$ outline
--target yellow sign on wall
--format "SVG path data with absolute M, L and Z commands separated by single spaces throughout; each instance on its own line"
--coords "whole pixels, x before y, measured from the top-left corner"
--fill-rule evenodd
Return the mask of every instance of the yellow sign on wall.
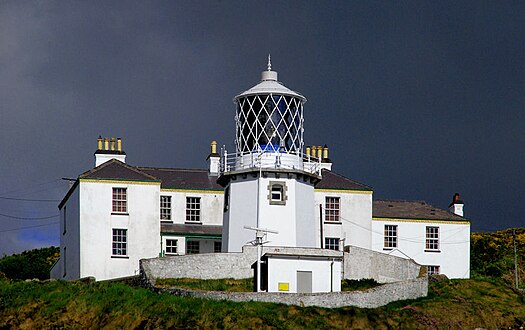
M 279 282 L 278 285 L 278 291 L 289 291 L 289 283 L 285 283 Z

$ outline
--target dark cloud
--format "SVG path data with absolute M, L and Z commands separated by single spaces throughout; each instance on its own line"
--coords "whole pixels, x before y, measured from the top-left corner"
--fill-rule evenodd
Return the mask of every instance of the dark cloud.
M 130 164 L 175 167 L 203 167 L 210 139 L 233 147 L 234 134 L 232 97 L 257 83 L 269 52 L 281 81 L 306 96 L 306 143 L 330 145 L 334 170 L 375 187 L 376 198 L 422 199 L 444 208 L 455 191 L 461 192 L 473 230 L 490 230 L 521 225 L 523 188 L 525 97 L 525 35 L 524 4 L 520 2 L 490 3 L 468 2 L 284 2 L 124 2 L 29 2 L 3 1 L 0 6 L 0 196 L 10 196 L 9 191 L 65 177 L 75 177 L 92 166 L 97 135 L 122 137 Z M 2 232 L 0 253 L 16 245 L 21 249 L 26 245 L 57 241 L 51 226 L 15 232 Z M 25 217 L 58 213 L 56 206 L 1 201 L 0 212 Z M 61 199 L 67 187 L 63 184 L 31 195 L 36 198 Z M 9 230 L 28 224 L 0 217 L 1 226 Z

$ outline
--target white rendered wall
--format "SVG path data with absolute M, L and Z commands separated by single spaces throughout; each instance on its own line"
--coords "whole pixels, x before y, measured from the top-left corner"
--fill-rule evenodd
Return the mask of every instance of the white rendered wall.
M 199 223 L 205 225 L 222 225 L 223 219 L 223 215 L 224 195 L 223 191 L 189 190 L 162 189 L 159 194 L 162 196 L 171 196 L 171 211 L 172 217 L 171 222 L 178 224 L 195 224 Z M 201 222 L 186 222 L 186 197 L 199 197 L 201 204 Z M 158 211 L 158 219 L 160 222 L 160 211 Z
M 470 224 L 466 224 L 427 221 L 399 221 L 372 220 L 373 240 L 372 250 L 387 253 L 405 258 L 408 257 L 420 264 L 425 266 L 432 265 L 440 266 L 440 273 L 445 275 L 450 278 L 469 278 L 470 274 Z M 396 251 L 388 250 L 384 249 L 384 225 L 397 225 L 398 237 L 398 246 Z M 439 252 L 425 252 L 426 232 L 426 226 L 439 227 Z
M 80 277 L 93 276 L 98 280 L 122 277 L 138 274 L 139 259 L 157 257 L 160 252 L 160 240 L 159 201 L 160 184 L 150 184 L 126 182 L 109 182 L 105 181 L 87 182 L 80 181 L 80 226 L 81 230 L 80 243 Z M 127 229 L 127 247 L 128 253 L 127 258 L 118 258 L 112 257 L 112 229 Z M 127 201 L 128 215 L 112 215 L 112 187 L 127 188 Z
M 350 245 L 370 249 L 372 244 L 372 226 L 371 222 L 372 216 L 372 191 L 353 191 L 335 190 L 331 191 L 319 189 L 315 191 L 315 212 L 316 222 L 319 223 L 320 219 L 319 205 L 322 205 L 323 226 L 323 245 L 324 243 L 324 238 L 330 237 L 344 239 L 341 245 Z M 338 223 L 324 221 L 325 217 L 325 201 L 326 197 L 340 197 L 340 222 Z M 318 235 L 318 241 L 320 242 L 320 238 Z
M 269 245 L 277 246 L 304 247 L 317 247 L 317 231 L 313 206 L 313 187 L 310 183 L 288 178 L 287 174 L 281 174 L 279 178 L 275 177 L 274 173 L 269 172 L 266 177 L 258 179 L 249 174 L 244 178 L 240 175 L 230 182 L 230 199 L 228 211 L 224 213 L 223 248 L 225 252 L 240 252 L 243 246 L 255 239 L 255 232 L 244 228 L 244 226 L 258 227 L 279 232 L 278 234 L 268 233 L 266 239 Z M 285 193 L 286 199 L 284 205 L 271 204 L 269 200 L 269 186 L 275 182 L 282 183 L 286 186 Z
M 313 185 L 307 183 L 296 181 L 295 184 L 295 189 L 297 198 L 296 201 L 296 208 L 295 215 L 297 223 L 296 230 L 296 247 L 320 247 L 320 242 L 317 238 L 320 227 L 320 223 L 316 220 L 314 204 L 314 190 Z
M 312 271 L 312 292 L 331 292 L 331 286 L 334 293 L 341 291 L 341 262 L 328 260 L 305 259 L 279 258 L 274 256 L 268 259 L 268 292 L 279 292 L 278 283 L 289 283 L 289 293 L 297 293 L 297 271 Z
M 79 215 L 79 187 L 77 186 L 68 199 L 60 211 L 60 258 L 51 272 L 52 278 L 59 279 L 65 279 L 67 280 L 80 278 L 80 245 L 79 241 L 80 236 Z M 66 249 L 66 255 L 64 255 L 64 249 Z
M 120 161 L 123 163 L 125 163 L 126 155 L 124 154 L 108 154 L 98 153 L 100 154 L 95 154 L 95 167 L 97 167 L 112 159 L 115 159 Z
M 186 254 L 186 243 L 189 239 L 189 241 L 199 241 L 199 249 L 200 247 L 199 253 L 215 253 L 215 247 L 214 242 L 221 242 L 221 239 L 217 238 L 218 239 L 212 238 L 197 238 L 187 237 L 180 235 L 162 235 L 162 248 L 165 256 L 174 255 L 182 255 Z M 172 252 L 171 254 L 166 252 L 167 240 L 177 240 L 177 253 L 173 254 Z
M 244 225 L 253 227 L 257 227 L 257 179 L 248 174 L 246 179 L 234 181 L 230 182 L 230 199 L 228 211 L 224 213 L 223 236 L 222 247 L 224 252 L 241 252 L 243 246 L 255 239 L 255 231 L 244 229 Z

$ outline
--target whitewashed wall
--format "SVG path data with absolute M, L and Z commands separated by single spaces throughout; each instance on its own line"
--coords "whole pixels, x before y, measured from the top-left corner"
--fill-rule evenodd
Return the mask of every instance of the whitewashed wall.
M 333 261 L 333 266 L 331 260 L 305 259 L 295 259 L 283 257 L 274 257 L 268 259 L 268 292 L 279 292 L 278 283 L 289 283 L 289 293 L 297 293 L 297 271 L 312 271 L 312 293 L 319 292 L 331 292 L 331 288 L 335 292 L 341 291 L 341 261 Z
M 76 188 L 69 197 L 69 198 L 60 211 L 60 258 L 51 271 L 51 278 L 58 279 L 78 279 L 80 276 L 80 248 L 79 239 L 80 235 L 79 216 L 79 190 L 78 186 Z
M 134 275 L 138 273 L 140 259 L 159 256 L 160 250 L 160 240 L 159 201 L 160 184 L 147 184 L 127 182 L 86 182 L 80 181 L 80 226 L 81 230 L 80 243 L 80 277 L 93 276 L 98 280 L 108 279 Z M 112 231 L 114 229 L 127 229 L 127 240 L 128 258 L 118 258 L 112 257 Z M 128 215 L 112 215 L 112 187 L 127 188 Z
M 236 179 L 230 182 L 230 198 L 229 209 L 224 215 L 223 244 L 226 252 L 240 252 L 243 246 L 255 238 L 255 232 L 244 228 L 244 225 L 278 231 L 278 234 L 268 233 L 267 240 L 272 246 L 287 246 L 316 247 L 318 242 L 313 203 L 314 190 L 312 184 L 294 179 L 289 179 L 283 174 L 277 179 L 273 173 L 268 173 L 267 177 L 262 177 L 260 181 L 249 174 L 244 178 L 238 175 Z M 269 192 L 268 186 L 273 182 L 283 182 L 286 186 L 286 201 L 285 205 L 270 204 L 268 196 Z
M 470 274 L 469 270 L 470 264 L 470 224 L 466 223 L 454 223 L 426 221 L 420 221 L 378 220 L 374 219 L 372 222 L 373 236 L 372 250 L 406 258 L 407 256 L 422 265 L 435 265 L 440 266 L 440 273 L 446 275 L 450 278 L 469 278 Z M 384 225 L 398 225 L 398 245 L 397 250 L 384 250 Z M 426 226 L 432 226 L 439 227 L 439 252 L 425 252 L 426 232 Z
M 316 222 L 319 223 L 320 219 L 319 205 L 322 205 L 323 226 L 323 237 L 338 237 L 345 240 L 342 244 L 355 246 L 363 248 L 370 248 L 372 243 L 372 227 L 371 223 L 372 213 L 372 192 L 334 190 L 332 191 L 321 189 L 315 191 L 315 210 Z M 333 223 L 324 221 L 325 217 L 325 197 L 340 197 L 340 211 L 341 223 Z M 318 241 L 322 240 L 318 235 Z
M 224 194 L 222 191 L 188 190 L 162 189 L 161 188 L 160 195 L 165 196 L 171 196 L 172 210 L 172 222 L 175 223 L 182 224 L 186 223 L 186 197 L 200 197 L 201 203 L 201 223 L 204 225 L 222 225 L 223 218 Z M 159 222 L 160 220 L 160 215 L 159 210 Z M 159 202 L 159 208 L 160 206 L 160 200 Z

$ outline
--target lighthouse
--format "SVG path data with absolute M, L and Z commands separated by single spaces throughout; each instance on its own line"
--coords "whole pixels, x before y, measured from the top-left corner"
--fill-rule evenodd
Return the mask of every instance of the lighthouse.
M 221 156 L 218 181 L 225 189 L 222 248 L 224 252 L 239 252 L 255 238 L 254 231 L 247 228 L 263 229 L 267 232 L 266 241 L 268 245 L 288 247 L 320 247 L 319 234 L 320 226 L 315 219 L 314 194 L 314 186 L 321 178 L 321 160 L 303 152 L 304 115 L 303 110 L 306 98 L 302 95 L 286 87 L 278 81 L 278 74 L 272 69 L 269 55 L 267 69 L 261 73 L 261 81 L 253 87 L 234 97 L 235 109 L 235 152 L 229 152 L 224 146 L 221 151 Z

